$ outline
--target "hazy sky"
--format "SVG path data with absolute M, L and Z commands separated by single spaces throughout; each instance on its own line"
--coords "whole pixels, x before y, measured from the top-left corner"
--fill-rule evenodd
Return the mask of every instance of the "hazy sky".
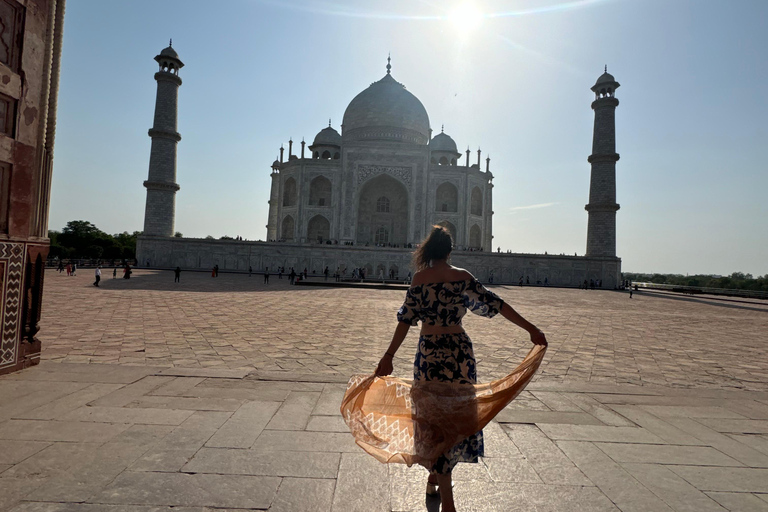
M 67 3 L 50 227 L 59 230 L 70 220 L 89 220 L 108 233 L 142 230 L 150 143 L 156 87 L 154 57 L 171 39 L 185 66 L 180 72 L 178 174 L 176 229 L 186 236 L 226 235 L 265 240 L 271 163 L 291 136 L 296 151 L 303 136 L 309 144 L 330 119 L 339 132 L 344 110 L 354 96 L 385 74 L 387 53 L 392 54 L 392 74 L 424 103 L 434 134 L 444 125 L 461 150 L 481 148 L 494 174 L 494 245 L 517 252 L 585 254 L 592 120 L 590 88 L 606 66 L 621 84 L 617 92 L 617 203 L 617 252 L 624 271 L 728 274 L 735 271 L 768 274 L 768 58 L 768 2 L 687 0 L 521 1 L 429 1 L 171 0 L 72 0 Z M 462 5 L 471 14 L 453 15 Z

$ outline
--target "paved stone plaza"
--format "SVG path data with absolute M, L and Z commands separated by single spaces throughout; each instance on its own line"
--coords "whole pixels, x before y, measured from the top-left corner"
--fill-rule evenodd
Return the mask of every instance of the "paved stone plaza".
M 354 445 L 337 411 L 349 373 L 371 371 L 389 340 L 403 291 L 291 287 L 273 275 L 265 286 L 261 276 L 182 273 L 182 282 L 174 285 L 172 272 L 137 271 L 129 282 L 104 273 L 101 289 L 91 286 L 91 270 L 80 270 L 78 277 L 47 273 L 42 331 L 44 361 L 37 367 L 0 378 L 0 510 L 23 512 L 112 511 L 116 512 L 197 511 L 212 509 L 374 511 L 437 510 L 437 503 L 424 500 L 424 469 L 381 465 Z M 455 474 L 458 510 L 647 511 L 768 510 L 768 358 L 763 348 L 768 340 L 768 304 L 641 293 L 630 300 L 626 292 L 496 287 L 496 291 L 547 333 L 551 344 L 540 375 L 486 430 L 486 456 L 480 465 L 459 465 Z M 529 348 L 524 336 L 502 320 L 467 317 L 466 325 L 476 343 L 481 380 L 487 381 L 512 368 Z M 397 357 L 395 374 L 407 376 L 416 336 L 412 332 Z

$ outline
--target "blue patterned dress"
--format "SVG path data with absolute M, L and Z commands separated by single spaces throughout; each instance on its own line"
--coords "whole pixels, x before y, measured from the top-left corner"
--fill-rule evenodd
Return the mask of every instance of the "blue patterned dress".
M 476 314 L 491 318 L 501 311 L 503 301 L 497 295 L 489 291 L 473 277 L 467 280 L 416 285 L 409 288 L 404 302 L 397 314 L 397 320 L 414 326 L 421 320 L 422 325 L 447 326 L 461 325 L 461 320 L 468 310 Z M 414 364 L 414 380 L 432 380 L 475 384 L 477 380 L 474 354 L 471 340 L 466 333 L 420 336 Z M 484 450 L 482 430 L 454 446 L 438 459 L 431 471 L 440 474 L 449 474 L 458 462 L 477 463 Z

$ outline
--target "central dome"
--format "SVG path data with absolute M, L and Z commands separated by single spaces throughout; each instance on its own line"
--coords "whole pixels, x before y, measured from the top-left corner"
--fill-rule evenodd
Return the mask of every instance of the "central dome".
M 428 115 L 422 103 L 390 75 L 389 71 L 384 77 L 357 95 L 349 104 L 343 116 L 342 136 L 345 141 L 354 140 L 384 140 L 415 143 L 425 145 L 429 142 L 431 133 Z

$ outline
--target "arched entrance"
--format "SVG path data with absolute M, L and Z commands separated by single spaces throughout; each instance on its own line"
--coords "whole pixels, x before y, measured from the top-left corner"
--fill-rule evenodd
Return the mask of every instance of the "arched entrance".
M 323 176 L 319 176 L 310 181 L 309 205 L 316 206 L 331 206 L 331 196 L 332 186 L 330 180 L 329 180 Z
M 280 237 L 287 241 L 293 241 L 294 239 L 295 224 L 292 216 L 288 215 L 283 219 L 281 228 Z
M 321 243 L 330 238 L 330 222 L 323 215 L 316 215 L 309 221 L 307 229 L 307 239 L 311 242 L 316 242 Z
M 408 229 L 408 193 L 404 185 L 389 175 L 380 175 L 366 182 L 360 193 L 358 206 L 357 243 L 362 245 L 366 244 L 373 245 L 377 243 L 387 245 L 397 245 L 401 246 L 407 243 Z
M 477 225 L 473 225 L 470 229 L 470 240 L 469 244 L 471 248 L 475 248 L 477 249 L 481 248 L 482 244 L 482 235 L 480 227 Z

